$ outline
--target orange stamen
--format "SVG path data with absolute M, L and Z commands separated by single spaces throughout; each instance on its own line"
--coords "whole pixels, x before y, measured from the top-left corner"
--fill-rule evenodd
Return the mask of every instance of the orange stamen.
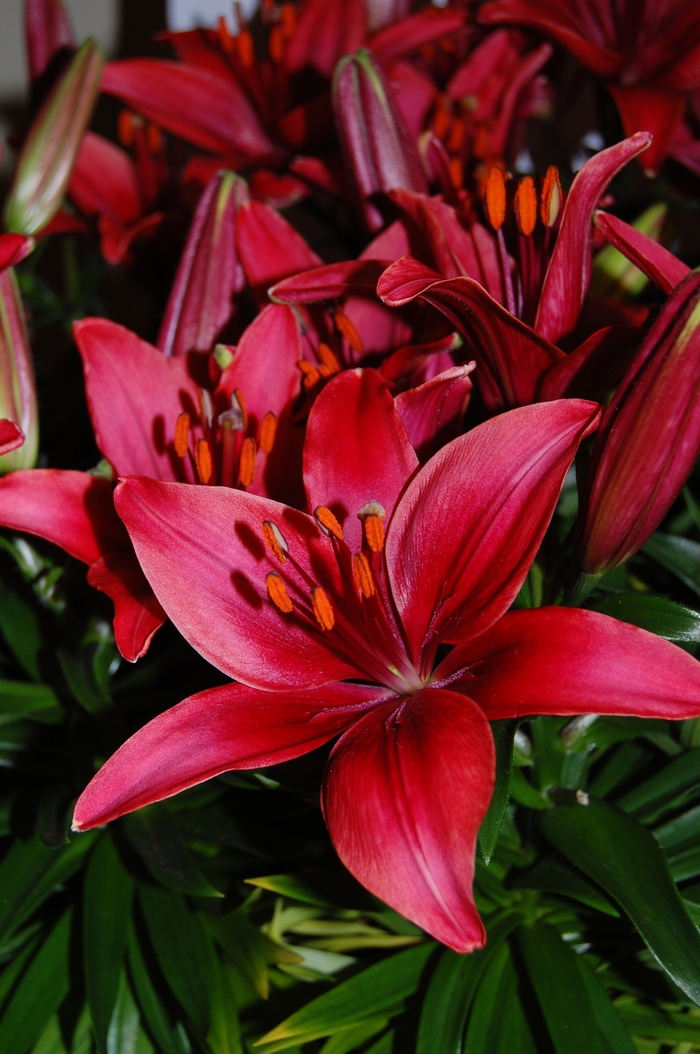
M 325 631 L 331 631 L 335 624 L 335 615 L 331 604 L 325 591 L 320 587 L 314 587 L 311 593 L 311 600 L 314 615 L 321 629 Z
M 200 482 L 205 485 L 209 483 L 212 477 L 213 465 L 211 451 L 208 443 L 206 439 L 198 439 L 195 445 L 195 465 Z
M 442 99 L 434 115 L 432 123 L 432 128 L 433 132 L 437 138 L 442 139 L 447 135 L 450 127 L 450 116 L 448 111 L 446 102 Z
M 519 182 L 514 201 L 514 209 L 516 221 L 520 233 L 526 236 L 530 236 L 535 228 L 537 217 L 537 197 L 534 182 L 531 176 L 526 176 Z
M 463 165 L 461 159 L 457 157 L 450 158 L 449 168 L 454 188 L 458 189 L 462 187 L 464 179 Z
M 244 431 L 247 425 L 247 414 L 245 402 L 242 392 L 240 388 L 236 388 L 232 394 L 231 399 L 232 408 L 240 410 L 241 419 L 242 423 L 241 427 Z
M 494 165 L 490 169 L 487 176 L 485 186 L 485 202 L 486 212 L 490 223 L 494 230 L 499 230 L 505 221 L 506 213 L 506 182 L 504 173 L 500 167 Z
M 118 118 L 118 136 L 119 140 L 126 148 L 133 144 L 135 135 L 134 116 L 129 110 L 125 109 L 120 111 Z
M 257 451 L 255 442 L 251 437 L 247 437 L 243 442 L 240 454 L 238 480 L 239 484 L 245 487 L 252 485 L 255 473 L 255 460 Z
M 452 154 L 458 153 L 462 148 L 465 141 L 467 129 L 467 124 L 464 118 L 460 117 L 454 120 L 450 132 L 446 145 L 447 149 Z
M 184 412 L 179 414 L 177 419 L 175 428 L 174 445 L 175 451 L 178 457 L 183 458 L 187 452 L 190 426 L 190 415 Z
M 147 147 L 151 155 L 157 155 L 161 152 L 162 146 L 162 137 L 160 129 L 155 124 L 148 124 L 146 127 L 146 141 Z
M 231 53 L 234 47 L 234 39 L 231 33 L 225 16 L 222 15 L 218 17 L 217 30 L 219 41 L 222 48 L 227 54 Z
M 273 603 L 278 609 L 284 613 L 291 613 L 293 609 L 293 605 L 282 579 L 276 572 L 269 572 L 266 576 L 266 583 L 268 594 Z
M 240 32 L 237 38 L 238 60 L 243 68 L 249 68 L 254 65 L 255 58 L 253 38 L 249 30 L 243 28 Z
M 295 5 L 288 2 L 282 4 L 281 11 L 281 25 L 283 34 L 286 39 L 290 39 L 293 35 L 296 29 L 297 22 Z
M 269 410 L 264 416 L 261 424 L 259 442 L 259 448 L 265 454 L 270 454 L 274 444 L 277 426 L 277 416 Z
M 375 591 L 374 584 L 369 563 L 365 554 L 361 553 L 352 555 L 352 566 L 353 578 L 358 589 L 366 599 L 374 595 Z
M 297 365 L 303 376 L 303 385 L 308 390 L 313 389 L 322 377 L 318 369 L 306 360 L 298 360 Z
M 331 535 L 338 540 L 342 541 L 344 537 L 343 529 L 335 516 L 330 509 L 324 506 L 318 506 L 314 512 L 314 517 L 319 525 L 326 534 Z
M 262 532 L 264 541 L 280 563 L 285 564 L 289 550 L 288 544 L 281 531 L 273 521 L 265 520 L 262 525 Z
M 365 538 L 370 549 L 374 552 L 380 552 L 384 544 L 384 530 L 382 522 L 379 516 L 372 514 L 363 518 L 363 525 Z
M 544 226 L 551 228 L 556 221 L 562 204 L 563 194 L 558 169 L 554 166 L 549 166 L 544 178 L 541 193 L 540 215 Z
M 336 356 L 330 347 L 325 342 L 320 342 L 318 348 L 318 356 L 322 364 L 326 366 L 332 376 L 341 372 L 341 366 Z
M 353 350 L 359 354 L 364 350 L 363 342 L 361 337 L 355 326 L 345 313 L 337 310 L 334 315 L 334 321 L 336 326 L 339 331 L 347 340 Z
M 271 27 L 268 39 L 268 50 L 271 60 L 276 63 L 280 63 L 284 59 L 285 43 L 282 27 L 276 24 Z

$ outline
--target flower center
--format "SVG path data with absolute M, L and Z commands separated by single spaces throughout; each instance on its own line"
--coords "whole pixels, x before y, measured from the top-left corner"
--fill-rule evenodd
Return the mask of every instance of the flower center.
M 338 655 L 377 682 L 401 694 L 411 694 L 423 688 L 424 682 L 409 660 L 387 588 L 384 555 L 384 527 L 385 509 L 373 500 L 358 511 L 362 525 L 362 549 L 353 553 L 346 542 L 343 529 L 332 510 L 325 506 L 316 507 L 313 517 L 332 548 L 334 565 L 329 566 L 323 584 L 297 560 L 279 526 L 271 520 L 263 521 L 261 533 L 269 554 L 280 565 L 266 574 L 266 586 L 269 598 L 282 617 L 292 618 L 313 633 L 321 632 Z

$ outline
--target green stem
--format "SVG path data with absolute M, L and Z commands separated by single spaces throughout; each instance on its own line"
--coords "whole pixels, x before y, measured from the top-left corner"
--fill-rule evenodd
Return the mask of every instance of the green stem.
M 589 574 L 582 572 L 577 581 L 564 600 L 564 606 L 579 607 L 591 592 L 594 588 L 601 576 L 599 573 Z

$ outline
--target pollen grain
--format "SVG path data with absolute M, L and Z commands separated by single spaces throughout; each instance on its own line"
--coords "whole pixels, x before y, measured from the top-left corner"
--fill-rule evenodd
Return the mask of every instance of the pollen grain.
M 319 586 L 312 588 L 311 597 L 312 606 L 314 615 L 321 629 L 325 631 L 331 631 L 335 624 L 335 617 L 332 605 L 325 591 Z
M 211 451 L 207 440 L 202 438 L 197 440 L 195 447 L 195 464 L 199 480 L 203 484 L 208 484 L 212 478 L 213 466 Z
M 188 450 L 190 425 L 190 418 L 188 413 L 183 412 L 178 415 L 175 428 L 174 446 L 177 456 L 181 458 L 185 456 Z
M 537 218 L 537 198 L 534 181 L 531 176 L 524 176 L 517 188 L 514 201 L 514 207 L 516 222 L 520 233 L 525 236 L 530 236 L 535 229 Z
M 259 448 L 265 454 L 269 454 L 273 447 L 275 439 L 277 426 L 277 416 L 269 410 L 264 416 L 261 424 L 259 442 Z
M 369 562 L 365 553 L 353 554 L 352 565 L 353 578 L 358 589 L 365 598 L 369 598 L 375 594 L 375 589 Z
M 255 460 L 257 451 L 255 442 L 251 437 L 247 437 L 243 442 L 241 449 L 239 462 L 238 483 L 247 488 L 252 485 L 255 473 Z
M 341 542 L 344 537 L 344 533 L 342 527 L 333 513 L 330 509 L 324 506 L 318 506 L 314 512 L 314 517 L 319 525 L 327 535 L 331 535 Z
M 269 572 L 266 576 L 266 585 L 269 597 L 277 608 L 284 613 L 291 613 L 293 609 L 293 605 L 282 578 L 275 572 Z
M 265 543 L 280 563 L 285 563 L 289 549 L 288 544 L 282 533 L 276 524 L 272 521 L 267 520 L 262 523 L 262 532 Z

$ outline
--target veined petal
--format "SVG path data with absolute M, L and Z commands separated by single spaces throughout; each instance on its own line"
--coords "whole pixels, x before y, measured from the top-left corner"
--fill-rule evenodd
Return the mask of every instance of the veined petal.
M 118 96 L 128 105 L 165 130 L 202 148 L 216 153 L 225 154 L 231 150 L 240 151 L 252 160 L 274 156 L 276 152 L 245 94 L 232 77 L 227 79 L 209 70 L 161 59 L 135 58 L 108 63 L 104 70 L 101 85 L 103 91 Z
M 236 243 L 247 281 L 264 303 L 268 302 L 267 289 L 271 284 L 299 271 L 305 271 L 320 264 L 321 260 L 297 231 L 271 206 L 252 200 L 241 205 L 238 212 L 236 227 Z
M 330 78 L 339 59 L 344 55 L 357 49 L 366 37 L 367 17 L 364 0 L 337 0 L 332 5 L 325 0 L 305 0 L 300 7 L 297 27 L 289 43 L 285 58 L 286 68 L 291 72 L 297 72 L 309 67 Z
M 267 572 L 286 573 L 263 543 L 263 522 L 272 521 L 284 535 L 292 558 L 306 576 L 330 592 L 339 588 L 338 572 L 331 541 L 320 532 L 312 518 L 270 500 L 227 488 L 162 483 L 141 477 L 124 480 L 117 489 L 115 502 L 131 536 L 141 566 L 161 604 L 182 634 L 205 658 L 228 675 L 257 688 L 279 690 L 314 687 L 344 678 L 361 676 L 357 668 L 338 656 L 312 617 L 305 619 L 283 614 L 269 598 L 266 586 Z M 292 599 L 309 607 L 309 590 L 304 596 L 290 584 Z
M 486 406 L 493 412 L 533 402 L 539 381 L 543 374 L 564 357 L 562 352 L 496 302 L 478 281 L 464 277 L 441 280 L 434 273 L 409 256 L 393 263 L 382 276 L 377 287 L 379 297 L 391 306 L 399 306 L 419 297 L 440 310 L 467 339 L 469 351 L 477 361 L 475 380 Z
M 419 50 L 424 45 L 442 37 L 451 37 L 465 27 L 466 17 L 464 11 L 440 10 L 429 7 L 406 17 L 400 18 L 381 29 L 371 37 L 368 45 L 381 63 L 387 66 L 399 58 Z
M 612 96 L 619 112 L 624 131 L 628 136 L 641 127 L 654 137 L 648 149 L 640 156 L 640 163 L 647 173 L 655 174 L 669 150 L 681 122 L 685 108 L 685 97 L 682 93 L 641 86 L 620 86 L 610 82 L 606 87 Z
M 130 546 L 127 534 L 115 511 L 113 502 L 114 486 L 110 481 L 83 472 L 51 469 L 33 469 L 13 472 L 0 481 L 0 522 L 2 526 L 36 535 L 59 546 L 75 558 L 90 565 L 108 552 L 128 550 Z
M 114 603 L 115 613 L 113 622 L 115 641 L 120 652 L 127 661 L 134 662 L 145 654 L 156 631 L 166 621 L 166 615 L 156 598 L 137 561 L 133 548 L 129 546 L 129 551 L 107 553 L 89 567 L 87 578 L 89 584 L 107 595 Z
M 672 290 L 691 270 L 688 266 L 656 241 L 614 215 L 598 211 L 594 216 L 595 225 L 605 235 L 609 242 L 633 263 L 665 293 L 669 294 Z
M 35 243 L 33 238 L 18 234 L 8 233 L 0 234 L 0 271 L 4 270 L 15 265 L 31 253 Z
M 352 725 L 333 749 L 324 781 L 322 800 L 326 823 L 341 860 L 366 888 L 445 943 L 463 953 L 483 945 L 486 933 L 474 905 L 472 889 L 476 835 L 491 798 L 494 780 L 494 746 L 489 726 L 479 706 L 451 691 L 428 688 L 398 702 L 394 700 L 376 708 Z
M 11 452 L 21 446 L 25 440 L 24 434 L 19 426 L 14 422 L 5 418 L 0 418 L 0 455 Z
M 61 51 L 68 53 L 74 46 L 73 34 L 62 0 L 25 0 L 24 9 L 25 33 L 30 75 L 32 85 L 43 74 L 56 54 Z
M 173 445 L 176 420 L 183 410 L 198 417 L 198 389 L 186 373 L 180 361 L 166 358 L 161 352 L 122 326 L 102 318 L 89 318 L 74 323 L 73 334 L 83 360 L 88 403 L 98 445 L 101 451 L 120 474 L 143 474 L 166 480 L 182 479 L 186 463 L 176 456 Z
M 418 461 L 386 385 L 375 370 L 344 371 L 319 394 L 309 417 L 304 454 L 304 477 L 309 507 L 329 506 L 343 527 L 346 542 L 352 551 L 359 551 L 362 545 L 362 525 L 357 515 L 369 502 L 377 502 L 383 507 L 388 523 L 398 497 L 418 467 Z
M 88 130 L 84 135 L 70 181 L 68 190 L 71 198 L 84 214 L 91 216 L 97 214 L 106 216 L 123 225 L 131 224 L 141 216 L 144 208 L 135 164 L 127 153 L 114 143 Z
M 613 325 L 597 330 L 572 352 L 567 355 L 546 374 L 539 388 L 539 398 L 544 401 L 561 398 L 583 398 L 603 400 L 606 396 L 621 380 L 631 363 L 645 335 L 645 330 L 638 326 Z
M 287 304 L 314 303 L 340 298 L 348 295 L 365 296 L 374 296 L 378 279 L 389 264 L 389 261 L 359 258 L 359 259 L 320 266 L 308 271 L 298 273 L 275 284 L 268 292 L 272 300 Z
M 436 679 L 462 669 L 459 686 L 482 707 L 489 720 L 544 714 L 569 715 L 589 713 L 680 719 L 700 715 L 700 663 L 683 650 L 649 632 L 599 613 L 573 608 L 551 607 L 509 613 L 480 637 L 456 649 L 436 671 Z
M 563 400 L 515 409 L 481 424 L 440 450 L 411 482 L 396 509 L 386 538 L 386 560 L 393 597 L 406 634 L 409 655 L 416 666 L 430 662 L 438 642 L 456 643 L 478 635 L 504 614 L 517 594 L 551 519 L 564 479 L 581 439 L 596 427 L 599 411 L 597 404 L 576 400 Z
M 305 692 L 262 692 L 237 683 L 197 693 L 149 722 L 121 746 L 94 777 L 77 802 L 73 822 L 75 831 L 100 825 L 150 803 L 158 801 L 230 769 L 257 768 L 290 760 L 318 747 L 351 724 L 376 699 L 378 688 L 340 683 Z
M 621 169 L 649 146 L 652 138 L 649 132 L 640 131 L 619 143 L 594 155 L 577 173 L 566 200 L 556 244 L 546 273 L 534 327 L 541 336 L 554 343 L 574 329 L 588 290 L 591 266 L 592 217 L 604 190 Z
M 423 463 L 443 446 L 458 435 L 462 429 L 462 419 L 468 405 L 472 384 L 470 376 L 475 367 L 475 362 L 448 369 L 422 384 L 401 393 L 395 399 L 395 407 L 406 430 L 409 440 Z

